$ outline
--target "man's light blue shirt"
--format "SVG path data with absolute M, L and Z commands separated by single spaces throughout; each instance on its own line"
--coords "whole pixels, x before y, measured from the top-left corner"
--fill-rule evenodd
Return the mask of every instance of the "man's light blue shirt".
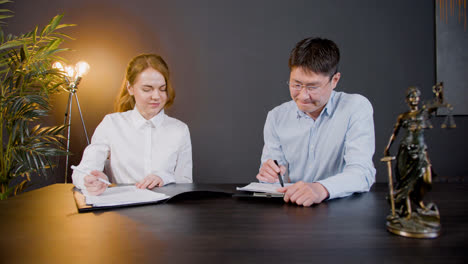
M 277 160 L 280 164 L 289 166 L 289 177 L 292 182 L 302 181 L 307 182 L 319 182 L 328 190 L 330 199 L 347 196 L 355 192 L 364 192 L 369 190 L 375 180 L 375 170 L 372 160 L 375 149 L 373 110 L 371 103 L 364 97 L 360 95 L 332 91 L 329 101 L 316 120 L 314 120 L 299 109 L 293 100 L 276 107 L 268 113 L 264 131 L 264 146 L 261 160 L 262 164 L 269 159 Z

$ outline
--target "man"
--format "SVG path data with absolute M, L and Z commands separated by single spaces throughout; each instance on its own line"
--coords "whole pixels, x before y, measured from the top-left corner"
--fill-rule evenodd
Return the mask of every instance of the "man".
M 288 84 L 292 100 L 276 107 L 268 113 L 264 130 L 264 146 L 261 160 L 262 164 L 256 179 L 263 182 L 278 182 L 278 174 L 289 173 L 289 182 L 295 183 L 277 190 L 284 193 L 284 201 L 306 206 L 319 203 L 324 200 L 348 196 L 355 192 L 367 192 L 375 180 L 375 170 L 372 160 L 375 147 L 373 108 L 369 101 L 364 96 L 334 91 L 341 77 L 338 67 L 340 56 L 339 49 L 333 41 L 319 38 L 308 38 L 299 42 L 292 51 L 289 59 L 290 77 Z M 280 166 L 275 165 L 275 159 Z

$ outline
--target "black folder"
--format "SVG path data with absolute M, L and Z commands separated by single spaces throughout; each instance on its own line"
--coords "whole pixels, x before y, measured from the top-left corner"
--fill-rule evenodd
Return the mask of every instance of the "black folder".
M 143 202 L 126 204 L 107 206 L 95 206 L 86 204 L 86 199 L 83 193 L 79 189 L 75 188 L 73 190 L 74 199 L 79 213 L 89 212 L 99 210 L 104 210 L 137 206 L 165 203 L 170 202 L 178 202 L 187 199 L 197 199 L 222 196 L 231 197 L 234 191 L 223 188 L 219 185 L 197 184 L 169 184 L 169 185 L 152 189 L 152 191 L 165 194 L 169 196 L 167 199 L 158 201 Z M 124 186 L 123 184 L 118 186 Z

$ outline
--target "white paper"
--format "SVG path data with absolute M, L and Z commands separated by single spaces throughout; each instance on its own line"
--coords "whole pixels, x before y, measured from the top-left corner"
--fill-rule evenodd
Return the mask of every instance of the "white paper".
M 86 198 L 86 203 L 95 206 L 112 206 L 129 204 L 147 202 L 154 202 L 171 198 L 165 194 L 155 192 L 145 189 L 139 189 L 134 186 L 121 186 L 117 187 L 112 187 L 108 188 L 105 192 L 100 195 L 96 196 L 89 195 L 85 190 L 84 194 Z
M 282 194 L 282 193 L 275 191 L 282 186 L 278 183 L 261 183 L 253 182 L 243 187 L 237 187 L 237 190 L 242 191 L 261 192 L 265 193 L 278 194 Z M 292 184 L 290 184 L 285 184 L 285 186 L 288 186 Z

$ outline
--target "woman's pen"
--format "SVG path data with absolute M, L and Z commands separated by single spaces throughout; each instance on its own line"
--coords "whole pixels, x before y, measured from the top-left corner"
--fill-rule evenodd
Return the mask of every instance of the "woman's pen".
M 91 175 L 91 172 L 83 170 L 73 165 L 71 165 L 71 169 L 75 170 L 82 173 L 89 175 Z M 98 180 L 108 185 L 110 185 L 112 184 L 108 181 L 104 179 L 98 177 Z

